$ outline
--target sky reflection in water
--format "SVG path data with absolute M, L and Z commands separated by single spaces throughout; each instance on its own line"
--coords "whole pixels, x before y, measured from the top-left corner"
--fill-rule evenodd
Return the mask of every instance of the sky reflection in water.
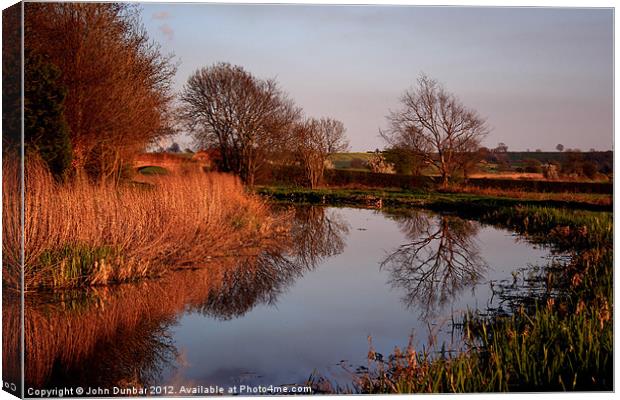
M 85 385 L 118 386 L 161 384 L 224 385 L 262 385 L 303 384 L 314 371 L 346 384 L 350 377 L 341 364 L 352 370 L 366 362 L 369 335 L 377 352 L 388 354 L 396 346 L 406 346 L 411 334 L 418 345 L 427 343 L 429 327 L 444 340 L 451 341 L 451 317 L 471 308 L 486 309 L 491 293 L 488 281 L 510 279 L 512 271 L 530 264 L 542 264 L 550 252 L 537 248 L 506 231 L 451 216 L 416 210 L 398 213 L 346 208 L 294 207 L 293 244 L 287 252 L 269 251 L 261 258 L 228 259 L 215 262 L 205 269 L 177 271 L 161 279 L 94 290 L 56 294 L 50 297 L 27 296 L 26 319 L 27 386 Z M 4 323 L 17 322 L 17 307 L 6 307 Z M 10 361 L 5 366 L 5 374 L 10 373 Z M 45 329 L 27 329 L 36 325 Z
M 452 216 L 439 216 L 420 211 L 397 215 L 387 215 L 370 210 L 350 209 L 321 209 L 320 217 L 339 222 L 345 229 L 325 230 L 333 235 L 327 242 L 339 250 L 334 256 L 324 257 L 299 279 L 295 280 L 274 304 L 259 304 L 243 317 L 223 322 L 205 318 L 195 313 L 185 314 L 175 327 L 173 336 L 181 355 L 181 364 L 176 372 L 169 375 L 169 381 L 217 384 L 278 384 L 303 383 L 315 368 L 322 373 L 346 381 L 347 375 L 339 364 L 341 360 L 352 366 L 364 365 L 370 335 L 378 352 L 389 353 L 395 345 L 406 346 L 410 333 L 420 345 L 426 343 L 429 322 L 433 330 L 441 329 L 443 339 L 449 340 L 451 314 L 471 308 L 486 308 L 491 293 L 488 281 L 511 278 L 510 272 L 531 263 L 538 263 L 549 253 L 519 240 L 509 232 L 488 227 Z

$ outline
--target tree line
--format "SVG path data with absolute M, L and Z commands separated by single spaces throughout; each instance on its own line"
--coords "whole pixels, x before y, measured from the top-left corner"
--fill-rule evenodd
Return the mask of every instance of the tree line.
M 253 185 L 258 174 L 278 166 L 296 164 L 303 169 L 308 185 L 315 187 L 320 185 L 329 154 L 348 150 L 348 143 L 343 122 L 330 118 L 320 118 L 304 117 L 302 109 L 295 105 L 274 79 L 261 79 L 254 76 L 242 67 L 223 62 L 199 69 L 190 76 L 179 97 L 178 122 L 186 131 L 191 133 L 196 147 L 203 150 L 210 150 L 210 156 L 218 170 L 237 173 L 248 185 Z M 174 141 L 169 147 L 159 146 L 158 152 L 180 153 L 182 148 Z M 186 148 L 185 153 L 195 153 L 192 149 Z
M 305 117 L 302 111 L 279 86 L 275 79 L 259 79 L 241 67 L 225 63 L 218 63 L 212 66 L 204 67 L 191 74 L 180 96 L 181 104 L 180 111 L 181 121 L 192 134 L 200 148 L 214 148 L 219 151 L 221 170 L 237 173 L 247 185 L 253 185 L 258 172 L 266 167 L 288 163 L 297 163 L 302 166 L 310 186 L 315 187 L 321 182 L 328 154 L 346 150 L 348 146 L 343 123 L 332 118 L 321 118 Z
M 198 147 L 217 151 L 219 168 L 239 175 L 246 184 L 253 185 L 259 172 L 282 165 L 298 165 L 304 172 L 308 185 L 314 188 L 321 183 L 329 154 L 348 150 L 344 124 L 334 118 L 306 116 L 275 80 L 256 77 L 242 67 L 225 63 L 218 63 L 198 69 L 189 78 L 179 94 L 173 93 L 172 83 L 177 67 L 172 56 L 163 54 L 159 46 L 149 38 L 140 19 L 140 9 L 134 5 L 111 3 L 26 3 L 25 8 L 25 91 L 24 95 L 25 141 L 27 153 L 37 153 L 49 166 L 53 174 L 60 179 L 85 175 L 94 180 L 120 180 L 125 167 L 134 155 L 161 139 L 174 135 L 181 129 L 191 133 Z M 490 132 L 484 119 L 430 77 L 421 74 L 416 85 L 401 96 L 401 108 L 387 115 L 388 128 L 379 132 L 386 143 L 408 160 L 414 173 L 419 175 L 422 165 L 434 165 L 445 183 L 459 170 L 467 171 L 477 160 L 481 139 Z M 11 67 L 11 54 L 5 53 L 5 66 Z
M 329 154 L 344 151 L 348 148 L 344 124 L 332 118 L 305 118 L 301 109 L 280 89 L 275 81 L 258 79 L 242 68 L 224 62 L 197 70 L 189 79 L 181 95 L 183 120 L 201 147 L 217 148 L 220 152 L 222 169 L 239 174 L 246 183 L 252 185 L 261 167 L 295 163 L 302 167 L 308 185 L 314 189 L 321 183 Z M 440 173 L 444 186 L 458 170 L 470 171 L 480 158 L 480 142 L 489 132 L 485 120 L 474 111 L 463 105 L 454 94 L 449 93 L 440 83 L 422 74 L 416 87 L 406 90 L 401 99 L 402 108 L 387 115 L 389 129 L 379 131 L 384 140 L 406 158 L 416 175 L 420 174 L 423 165 L 434 165 Z M 376 164 L 385 164 L 381 158 Z

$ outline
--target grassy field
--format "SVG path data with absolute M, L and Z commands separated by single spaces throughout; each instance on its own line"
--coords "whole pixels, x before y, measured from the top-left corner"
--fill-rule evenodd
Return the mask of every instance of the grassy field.
M 352 161 L 357 159 L 362 163 L 366 163 L 372 157 L 373 153 L 371 152 L 352 152 L 350 153 L 334 153 L 329 156 L 329 160 L 334 164 L 335 168 L 340 169 L 358 169 L 367 170 L 367 168 L 356 168 L 351 166 Z
M 500 155 L 509 165 L 509 170 L 502 170 L 498 163 L 488 162 L 482 162 L 478 164 L 474 171 L 471 172 L 470 177 L 475 178 L 520 179 L 530 179 L 537 180 L 544 179 L 541 172 L 517 172 L 516 169 L 525 167 L 528 160 L 535 160 L 543 164 L 552 163 L 556 163 L 561 164 L 567 156 L 567 153 L 557 152 L 507 152 Z M 374 152 L 371 151 L 367 152 L 335 153 L 329 156 L 329 159 L 333 164 L 336 169 L 367 171 L 366 163 L 372 157 Z M 605 152 L 583 152 L 579 153 L 584 160 L 594 162 L 599 166 L 608 166 L 605 168 L 610 169 L 613 164 L 613 154 L 610 150 Z M 435 167 L 429 166 L 422 170 L 423 175 L 436 176 L 439 174 Z M 593 181 L 608 181 L 607 177 L 600 175 L 601 176 Z M 585 178 L 581 178 L 578 180 L 588 181 L 592 181 Z

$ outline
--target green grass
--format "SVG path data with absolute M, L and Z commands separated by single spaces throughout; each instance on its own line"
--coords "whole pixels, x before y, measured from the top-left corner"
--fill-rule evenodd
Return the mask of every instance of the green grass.
M 335 168 L 340 169 L 351 169 L 351 163 L 354 159 L 358 159 L 363 162 L 367 162 L 372 157 L 373 153 L 357 152 L 355 153 L 334 153 L 329 155 L 328 159 L 334 164 Z M 361 168 L 357 168 L 357 170 L 362 170 L 366 171 L 369 169 Z
M 101 265 L 117 257 L 117 252 L 113 249 L 107 246 L 95 247 L 80 245 L 66 245 L 58 249 L 46 251 L 41 255 L 37 267 L 39 275 L 49 277 L 51 287 L 58 287 L 75 286 L 81 284 L 93 275 L 97 273 Z
M 613 365 L 613 333 L 610 322 L 597 306 L 589 305 L 576 312 L 564 313 L 553 307 L 538 307 L 531 312 L 485 321 L 474 319 L 467 322 L 468 327 L 475 326 L 478 332 L 468 328 L 469 339 L 479 344 L 468 351 L 450 355 L 436 348 L 419 352 L 411 348 L 391 354 L 388 361 L 371 360 L 371 371 L 361 376 L 353 391 L 364 393 L 464 393 L 518 391 L 611 390 Z
M 597 249 L 603 246 L 609 246 L 613 241 L 613 214 L 609 212 L 599 212 L 584 210 L 549 207 L 527 206 L 518 206 L 516 207 L 502 207 L 495 209 L 490 209 L 480 217 L 483 221 L 498 224 L 514 229 L 523 235 L 529 235 L 531 239 L 540 238 L 540 242 L 549 242 L 555 247 L 562 250 L 589 249 Z

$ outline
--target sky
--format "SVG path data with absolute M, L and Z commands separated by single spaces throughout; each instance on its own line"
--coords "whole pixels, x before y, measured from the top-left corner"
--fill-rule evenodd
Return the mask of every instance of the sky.
M 179 92 L 191 74 L 201 67 L 223 62 L 240 65 L 259 78 L 275 78 L 308 117 L 331 117 L 343 121 L 353 151 L 366 151 L 385 147 L 378 130 L 387 127 L 385 115 L 399 108 L 399 96 L 414 85 L 421 72 L 440 82 L 466 105 L 485 117 L 491 131 L 482 144 L 493 148 L 501 141 L 514 151 L 533 150 L 553 151 L 559 142 L 567 148 L 610 150 L 613 142 L 613 9 L 527 8 L 295 5 L 157 4 L 143 3 L 142 18 L 151 38 L 160 44 L 164 53 L 173 53 L 179 65 L 174 86 Z M 178 141 L 183 145 L 191 141 L 183 134 Z

